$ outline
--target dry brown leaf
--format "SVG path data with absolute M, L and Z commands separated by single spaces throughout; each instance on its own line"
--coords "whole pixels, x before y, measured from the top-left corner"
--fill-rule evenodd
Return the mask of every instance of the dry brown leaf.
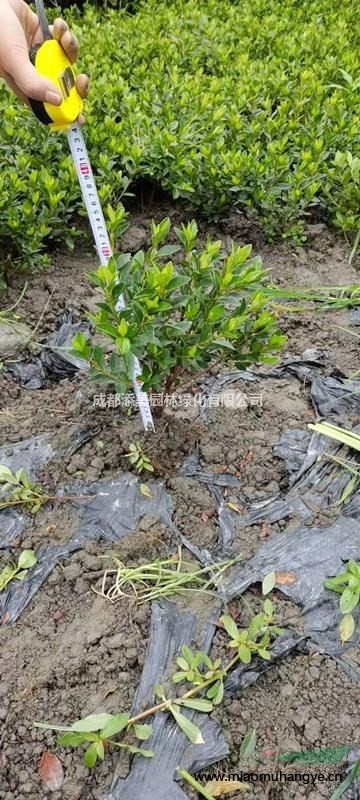
M 248 791 L 250 788 L 249 784 L 238 781 L 222 780 L 212 780 L 205 785 L 205 789 L 215 798 L 224 796 L 234 792 L 238 790 L 243 791 Z
M 58 791 L 62 786 L 64 779 L 63 769 L 60 761 L 55 755 L 49 752 L 45 752 L 42 757 L 37 772 L 40 777 L 50 791 Z
M 291 585 L 296 582 L 297 578 L 296 574 L 285 572 L 277 572 L 275 573 L 276 577 L 276 585 Z

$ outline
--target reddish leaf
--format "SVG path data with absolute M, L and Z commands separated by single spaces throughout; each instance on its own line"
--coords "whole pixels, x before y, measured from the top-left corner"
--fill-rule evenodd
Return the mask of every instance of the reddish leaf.
M 208 522 L 209 518 L 205 511 L 201 513 L 201 519 L 204 523 Z
M 3 625 L 7 624 L 10 620 L 11 619 L 9 611 L 6 611 L 6 612 L 3 618 L 2 619 L 2 623 Z
M 292 585 L 297 580 L 297 576 L 291 573 L 285 572 L 276 572 L 276 585 Z
M 38 769 L 38 774 L 50 791 L 58 791 L 61 787 L 63 783 L 64 777 L 63 769 L 60 761 L 53 753 L 45 752 L 42 757 Z

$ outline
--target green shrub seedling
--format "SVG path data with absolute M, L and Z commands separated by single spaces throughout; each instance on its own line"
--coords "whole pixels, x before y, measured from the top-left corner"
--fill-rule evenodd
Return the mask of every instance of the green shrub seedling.
M 179 245 L 164 244 L 170 232 L 170 219 L 164 219 L 161 223 L 152 225 L 150 250 L 113 257 L 108 264 L 90 275 L 90 280 L 102 294 L 98 312 L 89 316 L 98 332 L 109 341 L 108 348 L 89 344 L 82 333 L 78 333 L 72 343 L 73 351 L 90 363 L 90 375 L 96 382 L 113 384 L 118 394 L 123 395 L 131 388 L 132 367 L 135 356 L 141 361 L 144 391 L 171 393 L 183 373 L 196 373 L 215 361 L 232 364 L 240 368 L 257 363 L 273 363 L 286 340 L 278 331 L 275 315 L 268 310 L 262 289 L 266 274 L 258 257 L 250 260 L 251 246 L 239 247 L 234 245 L 227 255 L 221 253 L 221 241 L 208 241 L 204 249 L 198 249 L 198 229 L 194 221 L 176 230 Z M 123 293 L 127 309 L 117 310 L 117 299 Z M 176 263 L 168 258 L 176 254 Z

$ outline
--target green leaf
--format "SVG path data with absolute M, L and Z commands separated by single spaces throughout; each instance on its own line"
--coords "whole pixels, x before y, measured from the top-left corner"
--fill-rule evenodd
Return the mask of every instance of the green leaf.
M 351 475 L 351 477 L 347 485 L 344 489 L 339 499 L 335 505 L 338 506 L 342 505 L 353 493 L 359 479 L 357 474 Z
M 239 630 L 233 618 L 228 615 L 225 615 L 220 618 L 220 620 L 229 636 L 235 641 L 239 638 Z
M 266 619 L 264 618 L 264 614 L 257 614 L 251 621 L 248 628 L 248 635 L 249 639 L 254 640 L 256 636 L 266 623 Z M 264 607 L 266 603 L 270 603 L 270 600 L 264 600 Z
M 100 733 L 100 737 L 103 739 L 108 739 L 114 736 L 119 733 L 126 728 L 130 715 L 129 713 L 122 713 L 114 715 L 110 715 L 110 718 L 105 725 L 101 728 Z M 96 731 L 99 728 L 95 728 Z
M 201 784 L 188 772 L 186 770 L 178 769 L 178 773 L 182 779 L 188 783 L 192 788 L 206 800 L 214 800 L 214 796 L 210 794 L 202 784 Z
M 182 657 L 178 657 L 176 660 L 177 664 L 180 668 L 182 670 L 187 671 L 189 666 L 187 661 L 183 658 Z
M 105 754 L 103 741 L 99 740 L 97 740 L 96 743 L 96 749 L 97 757 L 101 760 L 103 760 Z
M 29 479 L 27 474 L 24 468 L 20 468 L 15 474 L 15 476 L 18 482 L 21 483 L 29 488 Z
M 131 352 L 131 344 L 130 340 L 126 337 L 123 338 L 117 338 L 116 340 L 116 344 L 117 350 L 121 355 L 125 355 Z
M 246 664 L 250 663 L 251 659 L 251 652 L 249 648 L 244 644 L 243 644 L 239 646 L 238 651 L 239 657 L 242 662 Z
M 18 568 L 27 570 L 33 566 L 37 563 L 37 559 L 34 551 L 29 549 L 22 551 L 18 560 Z
M 28 573 L 28 570 L 23 570 L 19 572 L 14 576 L 16 580 L 20 581 L 24 580 Z
M 350 612 L 356 607 L 359 602 L 360 596 L 359 592 L 355 592 L 349 587 L 347 587 L 342 594 L 340 601 L 340 609 L 343 614 L 346 614 Z
M 265 576 L 262 582 L 262 593 L 264 596 L 268 594 L 274 589 L 276 582 L 276 576 L 275 571 L 272 571 Z
M 186 707 L 192 709 L 202 712 L 207 713 L 211 712 L 213 709 L 213 705 L 210 701 L 201 698 L 197 699 L 193 698 L 195 699 L 190 699 L 182 700 L 181 705 Z
M 180 708 L 175 704 L 170 704 L 169 710 L 172 714 L 177 724 L 192 744 L 204 744 L 204 742 L 200 729 L 190 720 L 186 717 L 180 712 Z
M 162 701 L 166 699 L 165 698 L 164 689 L 162 685 L 158 684 L 156 684 L 154 688 L 154 693 L 156 698 Z
M 255 750 L 256 744 L 256 733 L 255 729 L 251 729 L 245 736 L 241 744 L 240 749 L 240 758 L 243 759 L 247 758 L 251 758 Z
M 271 660 L 271 653 L 265 649 L 264 648 L 260 648 L 258 651 L 259 656 L 264 660 L 268 660 L 267 661 Z
M 0 592 L 4 590 L 8 583 L 12 580 L 16 573 L 16 567 L 13 566 L 15 565 L 7 565 L 3 570 L 0 575 Z
M 11 470 L 7 467 L 3 465 L 0 465 L 0 483 L 7 483 L 16 485 L 17 481 Z
M 114 719 L 113 715 L 106 713 L 101 713 L 87 716 L 83 719 L 77 721 L 71 726 L 70 730 L 80 732 L 94 732 L 102 730 Z
M 207 697 L 211 698 L 214 706 L 220 705 L 222 701 L 224 692 L 224 688 L 223 681 L 219 680 L 207 693 Z
M 339 630 L 341 641 L 344 643 L 349 640 L 352 636 L 355 630 L 355 622 L 354 617 L 350 614 L 345 614 L 342 619 L 339 626 Z
M 166 245 L 162 247 L 161 247 L 158 252 L 158 257 L 166 257 L 171 256 L 178 252 L 181 248 L 177 245 Z
M 63 746 L 76 747 L 81 745 L 89 741 L 94 741 L 93 737 L 96 735 L 94 734 L 79 733 L 73 732 L 69 732 L 58 738 L 58 745 Z
M 224 693 L 224 685 L 222 679 L 218 684 L 217 691 L 213 699 L 213 704 L 217 706 L 220 705 L 223 699 Z
M 336 789 L 331 795 L 330 800 L 339 800 L 344 795 L 347 790 L 352 784 L 356 777 L 358 777 L 360 773 L 360 758 L 354 765 L 344 780 Z
M 268 617 L 272 617 L 274 608 L 272 603 L 269 598 L 266 598 L 264 601 L 263 606 L 264 612 Z
M 153 751 L 137 747 L 133 745 L 122 745 L 122 747 L 132 754 L 139 755 L 146 758 L 150 758 L 154 756 L 154 752 Z
M 142 483 L 141 483 L 139 487 L 139 490 L 142 495 L 150 499 L 152 499 L 154 496 L 147 485 L 148 484 Z
M 194 655 L 191 650 L 187 645 L 183 645 L 182 648 L 182 653 L 184 658 L 189 665 L 192 666 L 194 658 Z
M 84 763 L 87 768 L 92 769 L 95 765 L 98 757 L 97 748 L 97 742 L 93 742 L 87 749 L 84 755 Z
M 124 318 L 122 318 L 118 326 L 118 333 L 121 335 L 119 336 L 125 337 L 128 331 L 128 324 Z
M 341 573 L 335 577 L 326 579 L 324 583 L 325 587 L 329 589 L 334 589 L 332 588 L 342 591 L 342 589 L 337 587 L 340 587 L 344 585 L 347 581 L 348 577 L 348 573 Z
M 187 679 L 187 675 L 188 673 L 184 671 L 178 671 L 180 672 L 176 672 L 172 677 L 172 680 L 174 684 L 179 683 L 184 681 Z
M 166 218 L 159 224 L 152 223 L 152 245 L 155 247 L 159 245 L 167 236 L 170 230 L 171 223 L 169 218 Z
M 82 353 L 87 350 L 88 344 L 87 340 L 85 336 L 82 332 L 77 332 L 77 333 L 71 343 L 71 345 L 72 349 L 80 353 Z
M 135 735 L 139 740 L 144 741 L 148 740 L 151 737 L 152 733 L 152 729 L 151 725 L 145 724 L 134 724 L 133 728 Z
M 61 726 L 50 723 L 42 723 L 34 722 L 33 725 L 36 728 L 43 730 L 49 730 L 58 731 L 71 732 L 72 730 L 73 729 L 69 726 Z

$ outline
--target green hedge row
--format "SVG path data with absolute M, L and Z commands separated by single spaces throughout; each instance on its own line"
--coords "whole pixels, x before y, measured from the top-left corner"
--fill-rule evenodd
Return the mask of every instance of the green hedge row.
M 343 231 L 356 231 L 360 224 L 360 109 L 359 102 L 360 28 L 354 0 L 243 0 L 239 3 L 228 0 L 146 0 L 133 15 L 114 10 L 100 11 L 90 5 L 81 13 L 73 8 L 66 16 L 82 42 L 80 68 L 90 74 L 92 83 L 87 109 L 86 134 L 103 201 L 117 204 L 125 178 L 147 177 L 178 197 L 185 197 L 212 219 L 221 215 L 232 202 L 260 218 L 269 236 L 279 235 L 301 237 L 305 213 L 319 210 Z M 71 221 L 82 205 L 63 136 L 49 134 L 1 90 L 0 95 L 0 147 L 3 153 L 0 183 L 0 238 L 10 240 L 27 259 L 35 257 L 50 235 L 57 240 L 73 239 Z

